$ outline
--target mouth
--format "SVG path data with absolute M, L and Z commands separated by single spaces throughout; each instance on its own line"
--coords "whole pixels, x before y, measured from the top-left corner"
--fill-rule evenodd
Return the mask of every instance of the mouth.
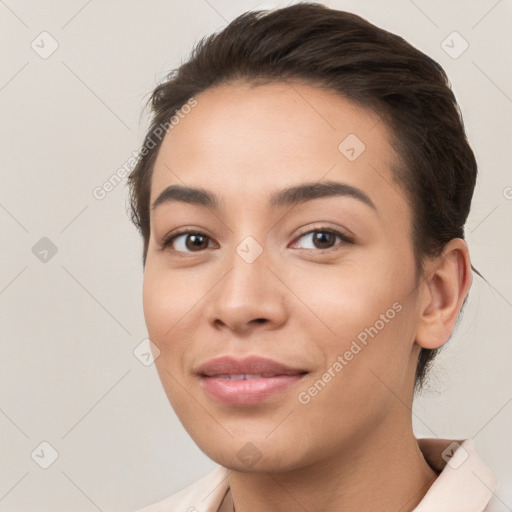
M 200 367 L 197 372 L 200 378 L 201 385 L 205 392 L 215 401 L 228 405 L 246 406 L 260 403 L 279 393 L 283 392 L 302 380 L 308 372 L 304 370 L 289 367 L 283 364 L 269 359 L 253 356 L 243 359 L 237 359 L 229 356 L 225 356 L 210 361 Z

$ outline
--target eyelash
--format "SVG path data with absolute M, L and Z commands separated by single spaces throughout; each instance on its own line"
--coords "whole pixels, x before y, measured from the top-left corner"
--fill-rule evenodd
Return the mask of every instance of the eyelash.
M 307 235 L 313 233 L 325 233 L 332 234 L 340 238 L 342 242 L 339 243 L 332 247 L 324 249 L 317 249 L 314 251 L 321 254 L 329 251 L 336 250 L 341 243 L 350 244 L 354 244 L 354 240 L 350 237 L 334 229 L 326 227 L 319 227 L 305 232 L 298 235 L 294 242 Z M 203 232 L 197 231 L 182 230 L 182 231 L 171 233 L 165 237 L 160 244 L 161 251 L 167 249 L 174 241 L 176 239 L 184 234 L 205 236 L 211 240 L 211 238 Z M 193 254 L 205 251 L 192 251 L 188 252 L 182 251 L 177 251 L 173 249 L 171 251 L 183 257 L 186 254 Z M 302 249 L 307 251 L 311 251 L 314 249 Z

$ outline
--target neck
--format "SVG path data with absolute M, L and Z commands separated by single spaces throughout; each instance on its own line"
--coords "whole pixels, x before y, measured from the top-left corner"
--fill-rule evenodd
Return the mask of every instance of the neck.
M 229 478 L 229 484 L 236 512 L 275 512 L 285 510 L 303 510 L 309 512 L 340 512 L 358 510 L 378 510 L 382 512 L 395 511 L 410 512 L 418 505 L 437 476 L 424 459 L 410 425 L 405 428 L 396 428 L 396 422 L 393 428 L 354 440 L 338 450 L 333 450 L 329 458 L 316 461 L 308 466 L 284 472 L 247 473 L 232 471 Z

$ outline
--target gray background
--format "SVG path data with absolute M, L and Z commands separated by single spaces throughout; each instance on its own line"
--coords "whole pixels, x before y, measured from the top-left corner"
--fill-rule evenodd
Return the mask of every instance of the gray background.
M 255 0 L 122 1 L 77 0 L 39 2 L 0 0 L 0 44 L 3 52 L 0 73 L 1 142 L 0 227 L 3 249 L 0 253 L 0 511 L 131 511 L 163 498 L 206 473 L 215 465 L 195 447 L 174 415 L 152 365 L 146 366 L 133 352 L 147 336 L 142 309 L 141 240 L 128 219 L 125 180 L 99 201 L 92 193 L 122 167 L 140 147 L 148 117 L 140 115 L 143 102 L 165 72 L 179 65 L 187 56 L 195 40 L 225 26 L 235 16 L 248 9 L 284 6 L 291 2 L 259 2 Z M 512 217 L 511 129 L 512 99 L 512 4 L 510 0 L 450 1 L 401 0 L 385 1 L 323 1 L 331 7 L 350 10 L 401 36 L 437 60 L 446 69 L 461 105 L 469 137 L 481 168 L 466 234 L 474 265 L 488 278 L 489 286 L 476 275 L 463 321 L 437 362 L 430 390 L 414 404 L 415 434 L 426 437 L 473 438 L 481 455 L 502 479 L 511 481 L 512 362 L 512 243 L 510 233 Z M 512 495 L 500 490 L 498 494 L 512 510 Z M 455 59 L 465 43 L 451 32 L 457 31 L 470 46 Z M 52 450 L 41 442 L 49 443 L 59 456 L 52 462 Z

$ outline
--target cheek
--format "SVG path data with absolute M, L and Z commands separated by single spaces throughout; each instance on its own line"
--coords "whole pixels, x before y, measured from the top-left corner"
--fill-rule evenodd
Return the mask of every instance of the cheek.
M 183 385 L 184 357 L 187 349 L 193 341 L 194 334 L 193 315 L 193 307 L 199 300 L 200 294 L 195 286 L 190 286 L 189 279 L 179 273 L 159 268 L 151 264 L 147 264 L 144 276 L 143 289 L 143 310 L 149 338 L 160 350 L 159 356 L 155 360 L 155 364 L 158 374 L 170 403 L 184 423 L 188 423 L 186 418 L 188 414 L 197 415 L 198 411 L 191 410 L 190 396 L 184 391 Z
M 143 311 L 150 338 L 163 346 L 179 331 L 183 332 L 189 317 L 193 316 L 194 308 L 199 305 L 207 290 L 202 279 L 196 279 L 189 273 L 168 270 L 147 266 L 144 276 L 143 289 Z
M 355 336 L 360 331 L 372 324 L 379 318 L 379 314 L 384 312 L 391 307 L 396 298 L 392 300 L 391 291 L 392 285 L 372 273 L 370 264 L 366 265 L 361 262 L 351 264 L 345 263 L 337 269 L 331 266 L 305 269 L 295 281 L 293 288 L 298 298 L 297 305 L 308 310 L 308 323 L 314 317 L 314 324 L 323 325 L 331 335 L 339 336 L 343 340 Z
M 393 264 L 387 267 L 381 262 L 360 262 L 340 268 L 337 273 L 331 268 L 319 268 L 314 272 L 302 273 L 302 279 L 296 281 L 295 289 L 298 297 L 304 297 L 303 302 L 296 304 L 306 313 L 295 317 L 300 319 L 301 327 L 318 346 L 327 370 L 337 361 L 338 356 L 343 356 L 343 372 L 350 381 L 364 382 L 375 378 L 371 371 L 391 379 L 399 378 L 408 365 L 413 335 L 412 317 L 414 313 L 413 297 L 406 295 L 411 290 L 407 271 L 400 275 Z

